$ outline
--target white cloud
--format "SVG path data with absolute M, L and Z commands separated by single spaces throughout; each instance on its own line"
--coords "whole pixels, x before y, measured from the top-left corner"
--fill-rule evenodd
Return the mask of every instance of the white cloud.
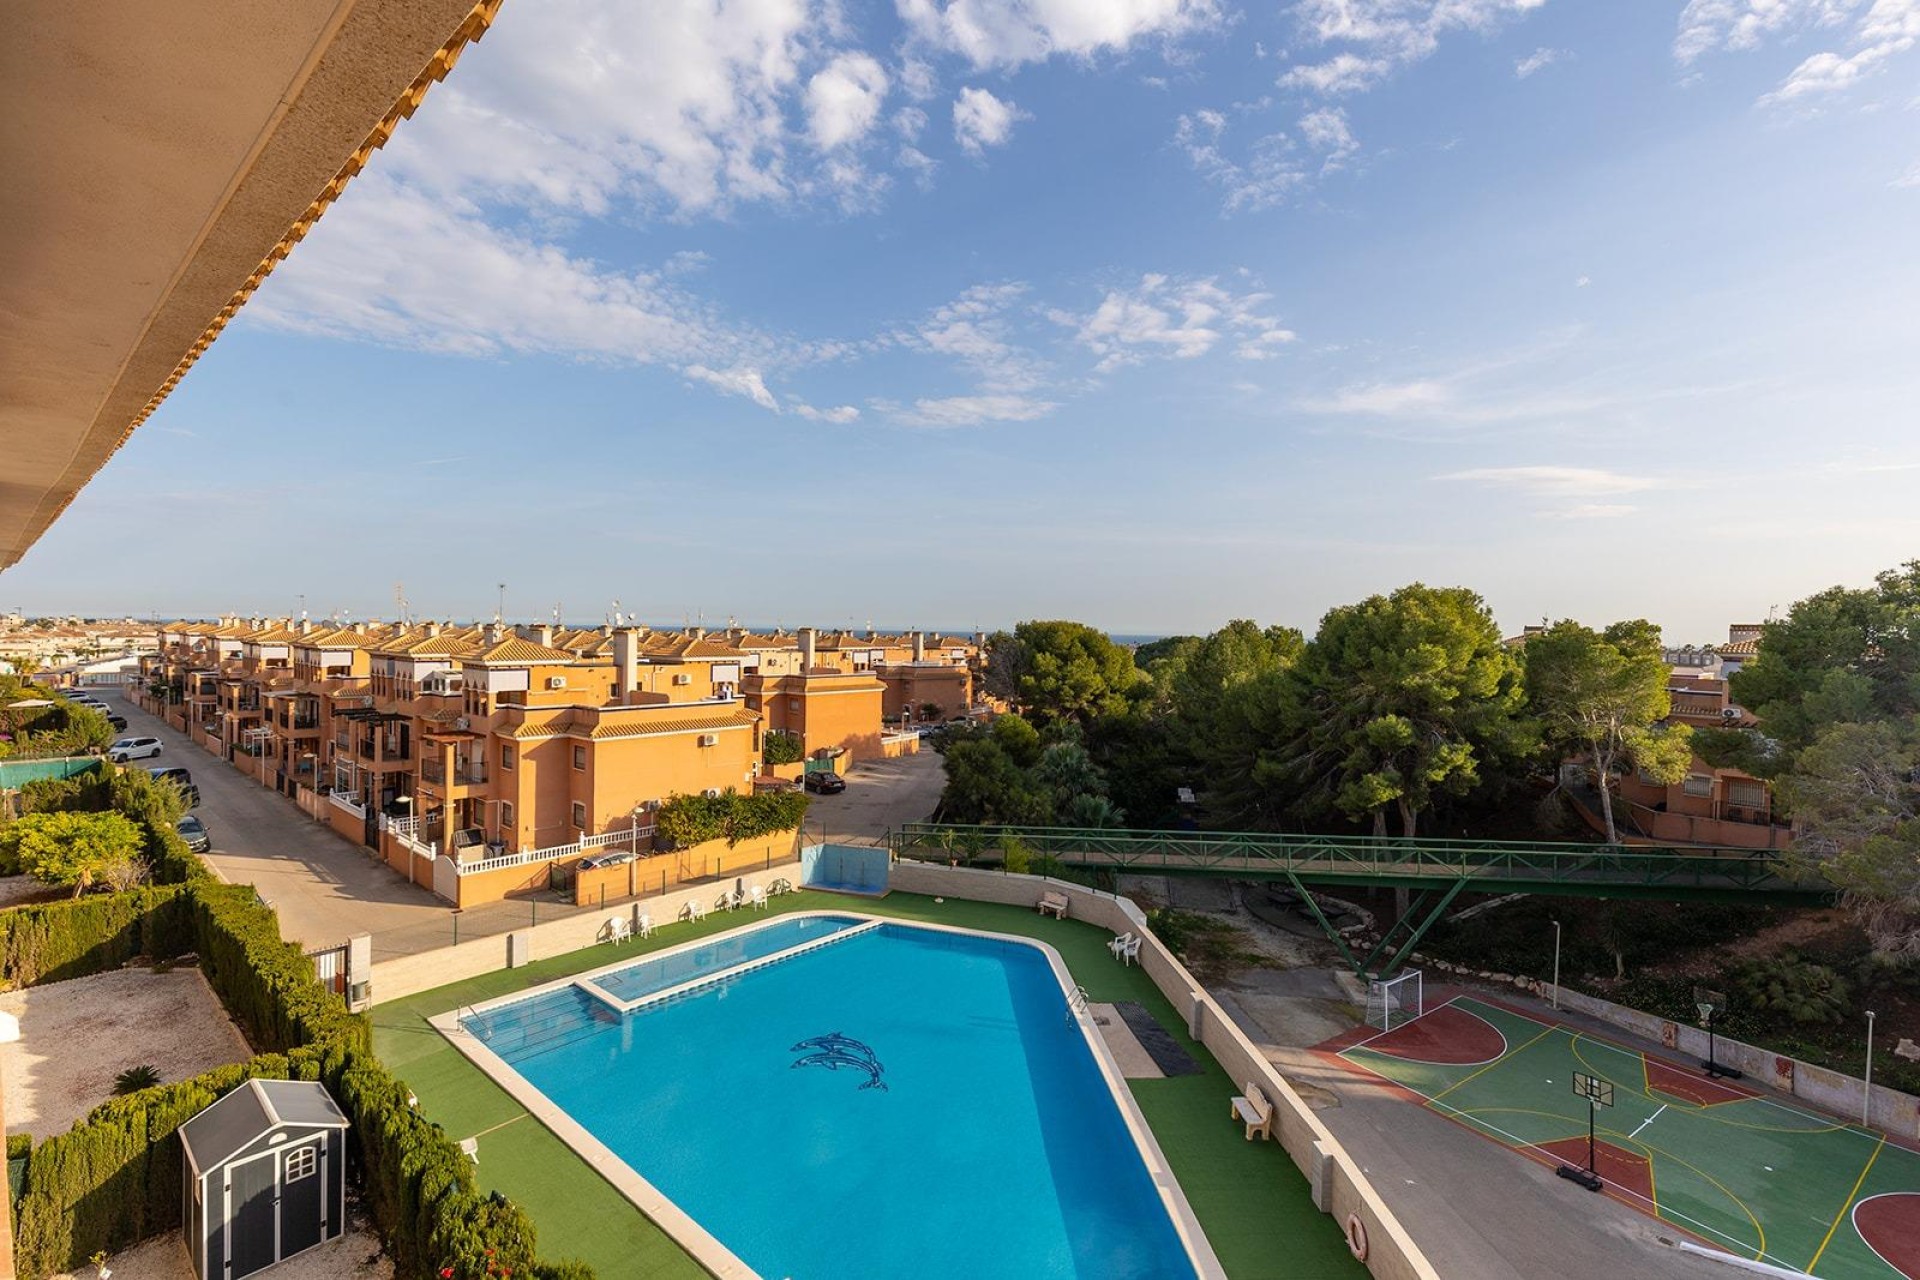
M 1809 27 L 1831 27 L 1843 21 L 1860 0 L 1690 0 L 1679 17 L 1673 55 L 1683 66 L 1691 63 L 1702 54 L 1717 49 L 1743 51 L 1758 48 L 1768 37 Z
M 1920 44 L 1920 0 L 1691 0 L 1681 15 L 1673 52 L 1683 67 L 1714 50 L 1746 51 L 1757 48 L 1772 38 L 1800 36 L 1810 32 L 1834 32 L 1851 50 L 1825 49 L 1805 57 L 1773 91 L 1760 98 L 1760 105 L 1777 105 L 1842 92 L 1865 80 L 1890 59 Z
M 834 424 L 849 424 L 859 419 L 860 411 L 856 406 L 844 405 L 826 409 L 820 409 L 801 401 L 790 401 L 791 410 L 802 418 Z
M 980 156 L 986 148 L 1002 145 L 1007 141 L 1016 122 L 1026 117 L 1014 103 L 1001 100 L 985 89 L 966 87 L 961 89 L 953 105 L 954 136 L 959 145 L 970 154 Z
M 1393 416 L 1437 410 L 1450 403 L 1452 396 L 1446 385 L 1435 380 L 1417 380 L 1401 383 L 1379 383 L 1346 388 L 1328 398 L 1309 401 L 1303 406 L 1312 411 L 1327 413 Z
M 1335 167 L 1343 160 L 1358 150 L 1358 144 L 1352 135 L 1346 114 L 1341 108 L 1324 107 L 1315 110 L 1302 117 L 1299 122 L 1302 135 L 1310 147 L 1323 154 L 1325 167 Z
M 1150 37 L 1173 38 L 1220 21 L 1215 0 L 896 0 L 896 7 L 909 30 L 922 44 L 959 54 L 977 69 L 1016 66 L 1058 54 L 1081 57 L 1127 50 L 1134 42 Z
M 874 125 L 887 92 L 887 75 L 875 59 L 864 53 L 842 53 L 809 80 L 805 95 L 810 134 L 818 147 L 829 150 L 862 140 Z
M 923 190 L 931 189 L 933 176 L 939 164 L 917 148 L 909 145 L 901 147 L 896 154 L 895 164 L 913 174 L 916 185 Z
M 1435 476 L 1437 481 L 1475 484 L 1484 487 L 1517 491 L 1537 506 L 1536 514 L 1557 519 L 1619 518 L 1633 513 L 1639 508 L 1629 503 L 1597 500 L 1675 486 L 1663 477 L 1640 476 L 1603 469 L 1546 465 L 1501 467 L 1464 470 Z
M 1309 183 L 1312 176 L 1292 140 L 1284 133 L 1273 133 L 1253 141 L 1244 164 L 1228 159 L 1221 141 L 1228 121 L 1222 112 L 1204 109 L 1179 117 L 1174 141 L 1188 156 L 1194 168 L 1209 181 L 1223 189 L 1227 212 L 1255 211 L 1280 205 Z
M 1517 78 L 1525 79 L 1548 67 L 1563 60 L 1568 56 L 1565 51 L 1542 46 L 1526 57 L 1515 62 L 1515 74 Z
M 1291 11 L 1307 45 L 1349 45 L 1324 61 L 1295 64 L 1279 77 L 1279 86 L 1325 96 L 1353 93 L 1372 88 L 1400 68 L 1423 60 L 1435 53 L 1443 36 L 1454 31 L 1493 32 L 1504 22 L 1542 7 L 1547 0 L 1297 0 Z
M 918 399 L 910 406 L 902 406 L 886 401 L 874 401 L 874 407 L 886 413 L 897 423 L 910 426 L 944 428 L 978 425 L 991 422 L 1021 422 L 1035 420 L 1045 416 L 1057 407 L 1055 403 L 1031 397 L 1012 395 L 976 395 Z
M 1343 52 L 1322 63 L 1296 65 L 1278 78 L 1279 87 L 1307 90 L 1319 95 L 1336 96 L 1370 89 L 1384 79 L 1393 69 L 1392 61 L 1385 58 L 1364 58 L 1349 52 Z
M 779 403 L 766 386 L 759 371 L 751 368 L 736 368 L 728 370 L 714 370 L 698 363 L 685 367 L 682 371 L 686 376 L 710 385 L 727 394 L 745 397 L 762 407 L 776 413 L 780 412 Z
M 1586 275 L 1582 275 L 1575 278 L 1574 285 L 1577 288 L 1587 288 L 1591 283 L 1591 277 Z
M 1248 359 L 1266 359 L 1297 336 L 1262 309 L 1272 296 L 1261 292 L 1234 294 L 1211 279 L 1179 280 L 1150 273 L 1135 288 L 1110 290 L 1093 312 L 1081 315 L 1055 310 L 1051 318 L 1074 329 L 1076 340 L 1101 358 L 1094 371 L 1101 374 L 1157 356 L 1186 359 L 1202 356 L 1224 341 L 1234 341 L 1236 355 Z
M 1543 465 L 1471 469 L 1434 476 L 1440 481 L 1469 482 L 1496 487 L 1517 489 L 1541 496 L 1587 496 L 1624 494 L 1669 487 L 1671 483 L 1660 477 L 1638 476 L 1604 469 Z
M 1920 161 L 1917 161 L 1903 173 L 1892 180 L 1889 185 L 1896 189 L 1905 189 L 1920 188 Z

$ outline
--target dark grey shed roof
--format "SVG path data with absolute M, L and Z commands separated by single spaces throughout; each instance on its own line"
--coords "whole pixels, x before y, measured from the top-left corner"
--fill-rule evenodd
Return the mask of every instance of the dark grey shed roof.
M 184 1123 L 178 1132 L 196 1171 L 203 1174 L 220 1165 L 268 1133 L 284 1125 L 346 1128 L 348 1121 L 322 1085 L 315 1082 L 253 1079 L 238 1087 Z

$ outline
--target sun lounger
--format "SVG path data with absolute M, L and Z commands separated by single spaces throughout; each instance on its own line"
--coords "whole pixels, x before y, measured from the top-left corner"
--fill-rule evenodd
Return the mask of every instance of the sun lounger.
M 769 886 L 769 893 L 774 896 L 794 892 L 794 887 L 788 879 L 783 877 L 773 880 Z
M 1053 916 L 1057 919 L 1064 919 L 1070 902 L 1064 894 L 1050 891 L 1042 895 L 1036 905 L 1036 909 L 1040 914 Z
M 1245 1085 L 1245 1095 L 1231 1098 L 1231 1113 L 1245 1124 L 1245 1139 L 1251 1141 L 1257 1134 L 1264 1139 L 1272 1139 L 1273 1106 L 1256 1084 L 1250 1082 Z

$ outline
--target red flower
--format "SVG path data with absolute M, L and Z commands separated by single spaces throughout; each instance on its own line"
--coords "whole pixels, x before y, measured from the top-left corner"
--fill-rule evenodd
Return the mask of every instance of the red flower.
M 454 1269 L 451 1267 L 443 1267 L 439 1273 L 442 1280 L 451 1280 L 454 1274 Z

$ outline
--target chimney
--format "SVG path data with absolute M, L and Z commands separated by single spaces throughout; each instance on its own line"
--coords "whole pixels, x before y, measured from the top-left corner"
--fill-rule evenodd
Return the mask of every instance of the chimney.
M 642 635 L 638 628 L 624 627 L 615 631 L 612 638 L 612 652 L 616 675 L 616 693 L 623 696 L 637 691 L 639 682 L 638 674 L 639 664 L 638 658 Z
M 542 646 L 551 647 L 554 633 L 552 625 L 542 624 L 533 629 L 533 639 Z
M 690 635 L 695 639 L 703 639 L 707 633 L 705 628 L 701 626 L 690 627 Z
M 367 624 L 363 621 L 358 623 L 353 624 L 352 629 L 355 634 L 362 635 L 367 634 Z
M 798 635 L 801 671 L 804 673 L 812 668 L 815 660 L 816 630 L 810 627 L 800 628 Z
M 911 636 L 912 644 L 912 658 L 915 663 L 926 661 L 926 638 L 924 633 L 916 630 Z
M 426 631 L 429 638 L 438 638 L 441 628 L 439 623 L 430 621 L 426 625 Z
M 485 631 L 485 642 L 489 645 L 494 645 L 500 643 L 504 637 L 503 629 L 498 622 L 487 624 Z

